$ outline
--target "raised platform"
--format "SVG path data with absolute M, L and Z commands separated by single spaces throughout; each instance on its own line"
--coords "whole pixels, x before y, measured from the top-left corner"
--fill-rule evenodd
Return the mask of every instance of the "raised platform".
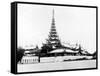
M 49 63 L 43 63 L 29 64 L 18 64 L 17 69 L 18 67 L 18 71 L 19 73 L 22 72 L 31 72 L 42 71 L 46 71 L 59 70 L 67 70 L 78 69 L 82 69 L 86 68 L 84 69 L 89 68 L 96 68 L 96 60 L 79 60 L 77 61 L 71 61 L 59 62 L 55 62 L 51 63 L 53 62 Z

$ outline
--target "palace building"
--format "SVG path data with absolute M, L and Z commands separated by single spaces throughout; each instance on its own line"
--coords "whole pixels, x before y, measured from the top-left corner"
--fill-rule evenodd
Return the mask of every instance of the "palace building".
M 38 47 L 37 47 L 33 49 L 27 49 L 24 56 L 23 57 L 21 61 L 21 63 L 28 64 L 32 63 L 45 62 L 50 62 L 61 61 L 68 60 L 72 59 L 70 60 L 77 59 L 81 59 L 79 58 L 83 59 L 81 58 L 90 59 L 93 57 L 89 55 L 90 54 L 83 50 L 82 49 L 80 45 L 78 46 L 80 47 L 76 48 L 68 47 L 61 44 L 61 40 L 60 40 L 56 30 L 55 21 L 54 13 L 55 14 L 54 8 L 52 14 L 53 14 L 52 16 L 52 20 L 51 27 L 48 37 L 48 39 L 46 39 L 46 44 L 45 42 L 41 48 L 40 50 Z

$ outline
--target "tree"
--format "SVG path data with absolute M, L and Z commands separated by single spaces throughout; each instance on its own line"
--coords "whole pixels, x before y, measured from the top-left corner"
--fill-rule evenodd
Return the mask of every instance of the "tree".
M 24 55 L 25 49 L 24 49 L 20 47 L 17 49 L 16 58 L 17 64 L 20 60 L 21 62 L 21 60 Z
M 46 54 L 48 52 L 49 48 L 46 44 L 43 44 L 42 48 L 41 46 L 42 50 L 41 48 L 41 53 L 45 53 Z
M 80 51 L 78 52 L 81 56 L 82 55 L 82 51 L 83 51 L 81 46 L 80 44 L 78 50 Z
M 97 58 L 97 52 L 95 51 L 92 55 L 94 60 L 95 59 Z

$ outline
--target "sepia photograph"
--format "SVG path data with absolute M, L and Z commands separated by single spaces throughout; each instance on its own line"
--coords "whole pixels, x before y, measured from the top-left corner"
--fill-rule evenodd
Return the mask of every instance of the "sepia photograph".
M 17 6 L 17 46 L 16 55 L 17 71 L 18 73 L 33 72 L 53 71 L 65 70 L 69 70 L 88 69 L 97 68 L 97 54 L 96 31 L 97 21 L 96 16 L 96 7 L 88 6 L 81 6 L 67 5 L 63 5 L 65 6 L 50 4 L 52 5 L 44 4 L 38 4 L 18 3 Z

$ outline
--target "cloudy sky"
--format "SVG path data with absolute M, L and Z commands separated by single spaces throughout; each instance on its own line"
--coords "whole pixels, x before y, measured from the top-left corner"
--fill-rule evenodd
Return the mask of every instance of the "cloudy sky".
M 95 8 L 91 8 L 75 7 L 56 6 L 39 5 L 25 4 L 18 4 L 18 47 L 20 46 L 26 48 L 24 47 L 33 46 L 39 45 L 37 46 L 41 47 L 42 43 L 43 43 L 47 42 L 45 40 L 46 38 L 47 40 L 50 29 L 52 21 L 52 14 L 53 8 L 55 11 L 55 21 L 57 32 L 61 40 L 61 42 L 67 42 L 65 43 L 75 44 L 77 43 L 82 45 L 82 47 L 92 53 L 92 52 L 96 51 L 96 10 Z

